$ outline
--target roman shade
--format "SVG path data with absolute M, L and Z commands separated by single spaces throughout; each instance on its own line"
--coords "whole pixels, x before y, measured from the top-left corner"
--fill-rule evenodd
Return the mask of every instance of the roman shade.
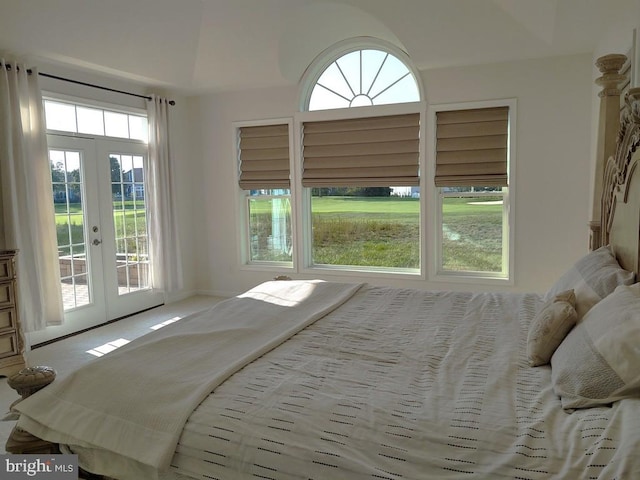
M 478 186 L 508 186 L 507 165 L 508 123 L 509 107 L 504 107 L 487 108 L 450 111 L 441 111 L 436 113 L 436 162 L 435 183 L 437 187 Z
M 305 122 L 303 126 L 303 176 L 302 183 L 304 187 L 359 186 L 419 186 L 419 145 L 420 115 L 416 113 L 408 114 L 340 120 Z
M 289 137 L 289 126 L 285 124 L 253 126 L 240 127 L 239 132 L 240 167 L 239 186 L 245 190 L 285 188 L 290 188 Z

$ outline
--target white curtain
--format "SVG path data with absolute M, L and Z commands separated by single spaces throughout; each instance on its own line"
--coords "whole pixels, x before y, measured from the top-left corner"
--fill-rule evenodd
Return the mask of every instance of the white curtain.
M 167 99 L 152 95 L 152 99 L 148 102 L 149 140 L 149 164 L 148 187 L 150 195 L 148 201 L 149 211 L 150 251 L 152 265 L 151 284 L 152 288 L 167 293 L 177 292 L 183 288 L 183 278 L 176 210 L 176 196 L 174 180 L 174 166 L 169 147 L 168 112 L 169 107 Z
M 20 317 L 23 330 L 29 332 L 43 329 L 48 325 L 60 325 L 63 320 L 63 313 L 51 179 L 45 128 L 43 105 L 36 68 L 29 75 L 25 66 L 0 59 L 0 172 L 2 207 L 2 217 L 0 237 L 0 248 L 20 250 L 17 257 L 18 294 Z

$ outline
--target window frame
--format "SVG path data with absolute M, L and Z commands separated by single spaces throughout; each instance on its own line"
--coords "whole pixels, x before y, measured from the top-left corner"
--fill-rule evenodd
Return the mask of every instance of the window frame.
M 99 100 L 88 99 L 80 97 L 49 91 L 42 91 L 43 109 L 45 101 L 50 101 L 58 103 L 64 103 L 75 106 L 85 108 L 102 110 L 108 112 L 143 117 L 148 120 L 148 113 L 146 109 L 138 107 L 111 103 Z M 48 134 L 68 136 L 82 138 L 99 138 L 110 139 L 118 141 L 125 141 L 144 145 L 148 145 L 148 137 L 146 141 L 136 138 L 119 137 L 90 133 L 83 133 L 64 130 L 50 129 L 46 129 Z
M 320 77 L 331 64 L 343 56 L 355 51 L 371 49 L 384 51 L 389 54 L 394 56 L 406 66 L 412 75 L 417 85 L 420 101 L 424 101 L 426 97 L 420 73 L 414 66 L 410 58 L 406 52 L 389 42 L 371 37 L 360 37 L 355 39 L 348 39 L 333 45 L 322 52 L 313 60 L 302 76 L 298 94 L 300 112 L 309 112 L 309 104 L 313 90 Z M 362 108 L 369 109 L 392 105 L 403 105 L 403 103 L 367 106 L 363 107 L 352 107 L 341 109 L 329 109 L 332 110 L 352 110 Z M 315 112 L 327 110 L 315 110 Z
M 106 248 L 107 255 L 101 254 L 97 263 L 87 265 L 87 278 L 94 276 L 94 280 L 99 279 L 99 284 L 94 284 L 101 292 L 93 291 L 95 299 L 100 298 L 97 304 L 104 306 L 105 298 L 109 298 L 102 289 L 105 283 L 117 278 L 119 269 L 127 270 L 129 265 L 148 264 L 150 252 L 147 245 L 146 262 L 136 261 L 110 271 L 107 260 L 112 251 L 115 258 L 118 254 L 118 233 L 112 208 L 107 215 L 112 219 L 105 222 L 103 206 L 104 195 L 95 188 L 90 193 L 86 190 L 89 183 L 86 176 L 89 172 L 85 159 L 92 157 L 90 178 L 97 179 L 96 174 L 101 175 L 100 166 L 93 161 L 111 152 L 121 156 L 142 157 L 145 171 L 143 181 L 132 180 L 129 184 L 137 191 L 143 184 L 145 207 L 148 214 L 147 180 L 149 153 L 149 142 L 138 138 L 115 137 L 96 133 L 85 133 L 47 128 L 47 150 L 74 151 L 90 144 L 90 149 L 84 149 L 90 153 L 80 160 L 83 162 L 81 183 L 84 187 L 82 195 L 82 205 L 94 204 L 89 215 L 84 216 L 84 240 L 88 247 L 91 236 L 90 225 L 101 225 L 103 244 L 102 248 Z M 67 104 L 76 107 L 83 107 L 135 116 L 144 117 L 148 123 L 148 115 L 146 109 L 133 106 L 112 103 L 48 91 L 44 90 L 42 94 L 43 109 L 46 101 Z M 140 293 L 146 298 L 153 291 L 147 281 L 146 286 L 135 289 L 127 282 L 128 292 L 116 295 L 124 303 L 119 307 L 114 307 L 118 311 L 131 306 Z M 87 304 L 75 305 L 65 309 L 65 318 L 78 320 L 86 309 L 93 305 L 93 301 Z M 149 224 L 145 221 L 147 243 L 151 233 Z M 108 246 L 110 237 L 114 240 L 113 247 Z M 144 237 L 136 231 L 135 238 Z M 83 208 L 83 213 L 88 211 Z
M 236 163 L 239 158 L 237 132 L 239 127 L 287 123 L 289 127 L 290 192 L 292 240 L 292 262 L 250 261 L 249 214 L 246 191 L 238 189 L 238 200 L 235 204 L 236 216 L 239 220 L 238 258 L 241 269 L 313 275 L 332 275 L 360 277 L 364 275 L 378 278 L 418 280 L 446 283 L 467 283 L 504 286 L 514 285 L 515 253 L 515 202 L 512 194 L 516 181 L 515 168 L 517 103 L 515 98 L 507 98 L 431 105 L 427 103 L 421 77 L 404 51 L 386 42 L 365 37 L 341 42 L 324 51 L 312 62 L 299 83 L 298 99 L 300 111 L 294 112 L 292 117 L 233 122 L 233 150 Z M 419 269 L 397 269 L 382 267 L 374 267 L 313 264 L 312 240 L 311 188 L 302 187 L 303 156 L 302 129 L 304 122 L 402 114 L 405 113 L 420 113 L 419 165 L 420 211 L 419 216 L 420 254 Z M 498 107 L 509 106 L 508 173 L 509 185 L 500 193 L 503 199 L 503 269 L 501 273 L 461 271 L 446 271 L 442 269 L 442 191 L 434 185 L 436 116 L 437 111 Z M 308 111 L 310 98 L 317 81 L 327 67 L 344 55 L 361 49 L 379 49 L 395 56 L 407 66 L 416 81 L 422 101 L 414 102 Z
M 515 169 L 517 102 L 515 98 L 503 99 L 445 104 L 429 105 L 427 117 L 429 124 L 427 135 L 427 143 L 430 147 L 427 153 L 429 187 L 427 195 L 430 199 L 431 208 L 426 223 L 433 226 L 433 231 L 429 237 L 433 248 L 429 249 L 428 279 L 439 282 L 468 283 L 475 283 L 499 285 L 514 285 L 515 254 L 514 250 L 515 240 L 515 206 L 514 197 L 510 194 L 515 188 L 516 180 Z M 435 177 L 436 145 L 436 113 L 443 111 L 489 108 L 504 106 L 509 108 L 507 166 L 509 186 L 503 188 L 503 236 L 502 269 L 500 273 L 494 272 L 456 271 L 442 269 L 443 257 L 442 253 L 443 239 L 442 217 L 443 197 L 450 196 L 442 192 L 442 187 L 436 187 L 433 181 Z
M 313 264 L 313 245 L 311 203 L 311 188 L 306 188 L 301 186 L 303 163 L 302 140 L 302 125 L 307 121 L 333 120 L 410 113 L 418 113 L 420 117 L 419 166 L 420 172 L 425 172 L 425 151 L 426 97 L 421 76 L 406 52 L 389 42 L 371 37 L 358 37 L 336 43 L 319 54 L 311 63 L 303 75 L 299 84 L 299 111 L 294 116 L 294 125 L 296 149 L 294 170 L 291 179 L 297 183 L 292 190 L 292 207 L 300 207 L 300 216 L 293 243 L 299 247 L 294 261 L 295 271 L 312 275 L 323 274 L 339 274 L 343 276 L 360 276 L 364 274 L 397 279 L 401 277 L 426 280 L 426 256 L 425 195 L 420 195 L 419 214 L 420 257 L 418 269 L 395 269 L 384 267 Z M 309 110 L 310 99 L 317 82 L 326 69 L 334 62 L 346 55 L 355 51 L 370 49 L 383 51 L 395 57 L 405 65 L 416 83 L 419 101 L 357 107 L 335 108 L 324 110 Z M 420 174 L 420 192 L 424 191 L 425 183 L 425 174 Z
M 235 218 L 239 219 L 237 233 L 239 237 L 236 243 L 239 247 L 237 250 L 238 260 L 241 269 L 247 270 L 286 271 L 297 271 L 296 258 L 300 246 L 296 239 L 296 232 L 298 220 L 298 207 L 294 200 L 294 191 L 296 187 L 295 172 L 295 162 L 294 121 L 293 117 L 280 117 L 262 120 L 236 121 L 232 123 L 232 150 L 235 163 L 235 176 L 234 180 L 237 191 L 237 197 L 235 203 Z M 249 237 L 250 227 L 249 201 L 251 197 L 247 192 L 251 191 L 241 189 L 238 184 L 240 172 L 240 159 L 239 132 L 242 127 L 276 125 L 287 124 L 289 133 L 289 157 L 290 179 L 289 197 L 291 208 L 292 256 L 292 261 L 255 261 L 251 259 L 251 241 Z
M 296 239 L 300 240 L 297 259 L 298 271 L 305 274 L 316 275 L 320 272 L 324 274 L 336 274 L 347 276 L 375 275 L 375 277 L 425 279 L 425 224 L 424 220 L 425 202 L 424 194 L 420 196 L 420 211 L 419 215 L 420 223 L 420 260 L 418 269 L 406 269 L 371 266 L 357 266 L 314 264 L 312 252 L 313 244 L 311 204 L 311 188 L 302 187 L 301 182 L 303 165 L 302 126 L 305 122 L 312 121 L 335 120 L 416 113 L 420 114 L 419 167 L 421 172 L 425 172 L 425 121 L 426 103 L 422 101 L 395 104 L 372 106 L 361 108 L 348 108 L 299 112 L 294 116 L 296 143 L 296 154 L 295 177 L 297 182 L 295 196 L 292 200 L 293 204 L 300 206 L 301 215 L 299 227 L 296 231 Z M 420 187 L 422 193 L 425 184 L 425 176 L 420 174 Z
M 249 235 L 251 229 L 250 220 L 250 206 L 251 200 L 254 196 L 246 194 L 247 190 L 242 190 L 243 194 L 244 206 L 243 210 L 244 214 L 244 228 L 247 233 L 243 236 L 244 244 L 243 254 L 247 265 L 268 266 L 276 266 L 280 268 L 293 268 L 294 256 L 292 252 L 292 261 L 260 260 L 256 260 L 252 259 L 251 246 L 252 240 Z M 291 193 L 278 195 L 271 194 L 261 195 L 260 198 L 265 200 L 282 199 L 288 199 L 293 212 L 293 204 L 291 198 Z M 295 251 L 295 246 L 293 232 L 293 214 L 291 215 L 292 233 L 292 250 Z

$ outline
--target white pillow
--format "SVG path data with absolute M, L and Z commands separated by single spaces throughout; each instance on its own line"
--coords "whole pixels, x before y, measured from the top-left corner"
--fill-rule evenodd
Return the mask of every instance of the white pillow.
M 631 285 L 635 280 L 635 274 L 621 268 L 608 246 L 604 246 L 596 250 L 590 252 L 576 262 L 550 289 L 545 296 L 545 300 L 549 300 L 559 293 L 570 289 L 574 290 L 576 297 L 575 307 L 579 320 L 597 303 L 611 293 L 620 285 Z
M 536 314 L 529 327 L 527 343 L 527 355 L 531 366 L 538 366 L 548 364 L 554 352 L 577 321 L 577 314 L 574 307 L 575 303 L 575 295 L 574 290 L 567 290 L 548 300 Z
M 608 404 L 630 396 L 640 396 L 640 283 L 632 286 L 620 286 L 613 293 L 593 307 L 576 327 L 571 330 L 552 356 L 551 363 L 553 388 L 556 394 L 560 396 L 563 409 L 582 408 Z

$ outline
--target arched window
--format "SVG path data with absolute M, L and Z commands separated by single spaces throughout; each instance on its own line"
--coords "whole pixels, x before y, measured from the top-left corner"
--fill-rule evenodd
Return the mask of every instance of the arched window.
M 239 184 L 244 204 L 243 256 L 248 264 L 292 269 L 296 273 L 316 269 L 320 272 L 360 271 L 367 275 L 398 273 L 406 275 L 423 275 L 429 263 L 431 278 L 449 281 L 456 276 L 469 279 L 510 280 L 512 273 L 511 254 L 513 210 L 510 206 L 508 186 L 515 101 L 503 100 L 470 102 L 453 105 L 432 105 L 427 111 L 421 76 L 402 49 L 370 36 L 338 43 L 315 58 L 307 68 L 299 84 L 299 112 L 291 118 L 239 123 L 236 129 L 239 166 Z M 422 237 L 426 233 L 433 237 L 430 243 Z
M 302 135 L 301 168 L 301 186 L 306 188 L 307 201 L 303 213 L 310 221 L 305 240 L 305 266 L 369 271 L 374 270 L 419 274 L 421 263 L 419 176 L 420 158 L 420 134 L 423 111 L 419 81 L 407 55 L 399 49 L 375 39 L 354 39 L 335 46 L 315 59 L 301 82 L 301 109 L 306 112 L 301 117 L 300 131 Z M 332 109 L 351 110 L 332 113 Z M 370 107 L 366 109 L 351 109 L 351 107 Z M 393 230 L 393 235 L 381 234 Z
M 405 61 L 400 58 L 401 53 L 395 54 L 381 47 L 361 48 L 349 51 L 331 59 L 326 67 L 320 71 L 308 90 L 309 94 L 305 110 L 309 111 L 412 102 L 421 101 L 420 89 L 416 77 Z

